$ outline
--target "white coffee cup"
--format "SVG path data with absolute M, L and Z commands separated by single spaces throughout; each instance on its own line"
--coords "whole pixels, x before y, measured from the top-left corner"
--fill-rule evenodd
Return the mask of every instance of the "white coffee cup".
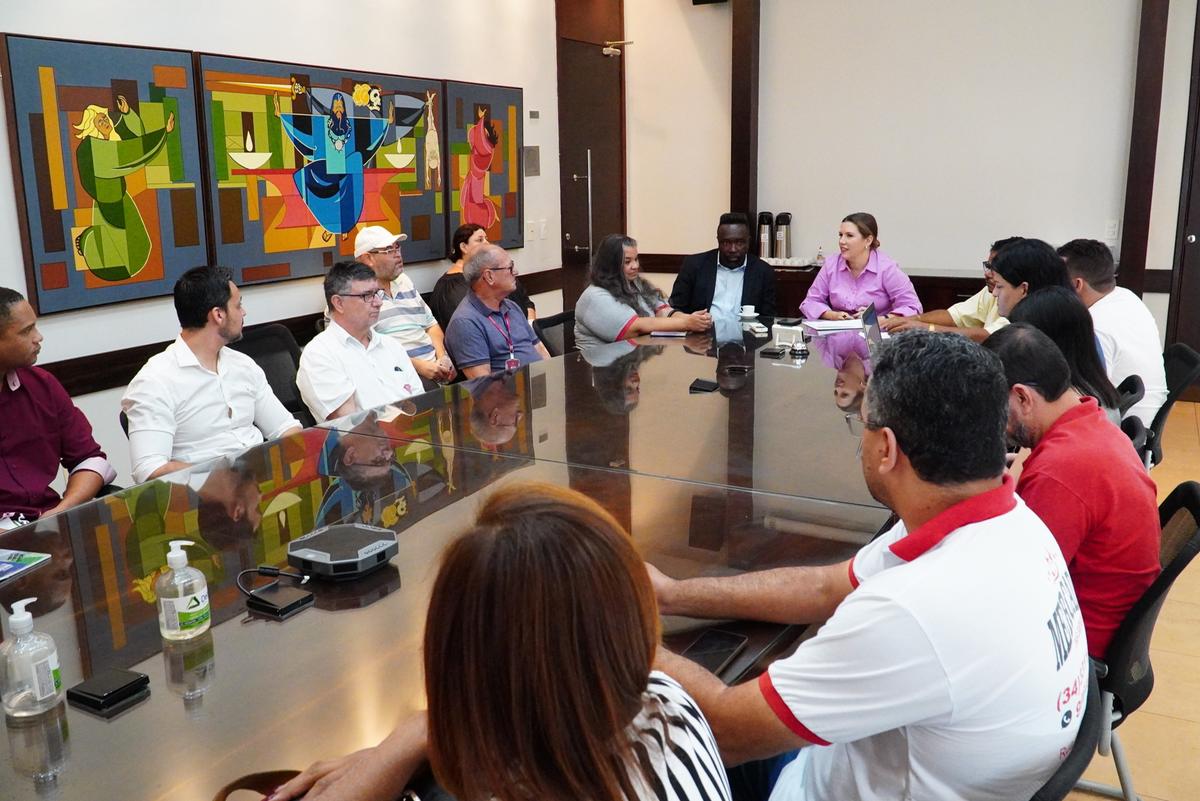
M 745 317 L 755 316 L 755 305 L 742 305 L 741 308 L 741 315 Z

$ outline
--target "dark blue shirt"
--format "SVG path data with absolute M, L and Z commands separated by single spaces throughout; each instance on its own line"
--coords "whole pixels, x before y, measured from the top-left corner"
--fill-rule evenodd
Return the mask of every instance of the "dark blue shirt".
M 487 363 L 491 370 L 504 370 L 510 355 L 522 365 L 541 360 L 543 356 L 535 349 L 539 341 L 519 305 L 507 298 L 503 300 L 499 311 L 490 310 L 473 292 L 469 292 L 453 313 L 445 333 L 445 346 L 459 370 Z

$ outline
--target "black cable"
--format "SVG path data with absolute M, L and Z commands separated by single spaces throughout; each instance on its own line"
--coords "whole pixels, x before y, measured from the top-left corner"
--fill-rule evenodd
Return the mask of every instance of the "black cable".
M 239 590 L 248 597 L 253 597 L 253 593 L 275 586 L 279 581 L 279 577 L 285 577 L 298 581 L 301 585 L 306 584 L 310 576 L 298 573 L 291 573 L 270 565 L 259 565 L 258 567 L 243 570 L 235 577 L 235 584 Z M 259 587 L 248 589 L 242 584 L 242 577 L 248 574 L 254 574 L 271 577 L 277 577 L 272 581 Z

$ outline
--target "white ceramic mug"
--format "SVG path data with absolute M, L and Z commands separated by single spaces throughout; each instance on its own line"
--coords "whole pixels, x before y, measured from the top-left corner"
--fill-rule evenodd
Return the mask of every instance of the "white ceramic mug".
M 755 305 L 742 305 L 741 308 L 741 315 L 745 317 L 755 316 Z

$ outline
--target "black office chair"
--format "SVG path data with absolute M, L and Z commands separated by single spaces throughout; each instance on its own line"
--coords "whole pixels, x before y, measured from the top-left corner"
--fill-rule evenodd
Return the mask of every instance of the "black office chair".
M 1122 415 L 1144 398 L 1145 390 L 1144 383 L 1140 376 L 1134 374 L 1129 376 L 1116 387 L 1120 397 L 1117 408 Z
M 1093 758 L 1107 719 L 1102 710 L 1102 693 L 1099 687 L 1095 666 L 1089 664 L 1088 694 L 1083 718 L 1070 752 L 1047 782 L 1031 797 L 1030 801 L 1062 801 L 1074 787 Z
M 1083 780 L 1076 785 L 1080 790 L 1129 801 L 1138 801 L 1129 767 L 1115 729 L 1150 696 L 1154 681 L 1149 649 L 1155 623 L 1171 586 L 1200 550 L 1200 484 L 1189 481 L 1179 485 L 1160 506 L 1160 561 L 1163 571 L 1127 613 L 1108 648 L 1103 661 L 1096 663 L 1102 697 L 1102 708 L 1107 725 L 1103 726 L 1098 751 L 1104 756 L 1112 755 L 1121 784 L 1119 788 Z
M 1148 436 L 1147 430 L 1141 419 L 1135 416 L 1131 416 L 1122 420 L 1120 425 L 1121 429 L 1129 438 L 1135 450 L 1140 458 L 1144 458 Z
M 306 427 L 315 426 L 315 421 L 305 405 L 296 384 L 296 377 L 301 351 L 290 330 L 282 324 L 272 323 L 243 330 L 243 339 L 229 345 L 233 349 L 251 357 L 264 371 L 272 391 L 282 404 Z
M 125 411 L 122 409 L 119 413 L 119 423 L 127 439 L 129 436 L 129 421 Z
M 1145 461 L 1149 468 L 1162 462 L 1162 435 L 1168 415 L 1174 403 L 1200 376 L 1200 354 L 1184 343 L 1176 342 L 1167 347 L 1164 353 L 1164 362 L 1168 392 L 1167 399 L 1156 415 L 1149 428 Z
M 558 314 L 535 320 L 533 326 L 535 331 L 552 356 L 559 356 L 576 350 L 573 331 L 575 318 L 574 310 L 569 310 Z

